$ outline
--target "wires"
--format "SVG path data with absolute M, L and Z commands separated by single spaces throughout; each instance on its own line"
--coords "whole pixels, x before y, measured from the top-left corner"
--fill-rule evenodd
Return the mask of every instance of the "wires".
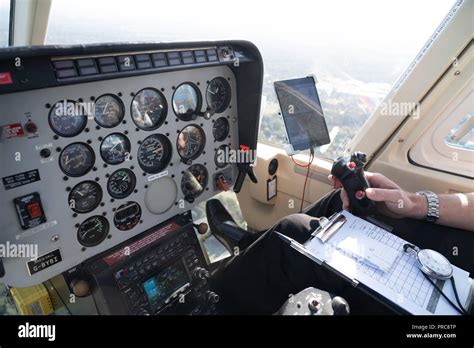
M 290 156 L 294 164 L 298 166 L 303 168 L 307 168 L 307 171 L 304 184 L 302 196 L 301 200 L 300 213 L 302 213 L 303 209 L 305 194 L 308 179 L 310 171 L 310 168 L 313 162 L 314 158 L 314 149 L 312 148 L 311 147 L 310 152 L 309 160 L 307 164 L 301 164 L 295 161 L 293 157 L 294 156 Z
M 466 315 L 468 314 L 466 310 L 463 307 L 459 298 L 457 290 L 455 285 L 454 278 L 455 277 L 450 277 L 453 288 L 456 300 L 459 306 L 459 307 L 454 304 L 447 296 L 442 290 L 428 275 L 423 272 L 422 273 L 425 277 L 433 286 L 448 302 L 448 303 L 462 315 Z

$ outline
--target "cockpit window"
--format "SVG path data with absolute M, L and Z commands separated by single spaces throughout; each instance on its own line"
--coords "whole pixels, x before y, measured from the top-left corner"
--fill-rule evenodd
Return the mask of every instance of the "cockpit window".
M 9 30 L 10 8 L 10 0 L 0 0 L 0 47 L 4 47 L 8 46 Z
M 450 132 L 445 139 L 446 144 L 452 147 L 456 148 L 460 148 L 472 151 L 474 151 L 474 110 L 465 115 L 462 119 Z
M 455 0 L 434 1 L 430 0 L 357 0 L 313 1 L 301 0 L 285 1 L 281 0 L 267 1 L 241 0 L 226 6 L 222 0 L 197 1 L 193 0 L 168 1 L 136 0 L 132 2 L 123 0 L 83 0 L 79 1 L 53 1 L 47 39 L 47 44 L 73 44 L 128 41 L 189 41 L 200 40 L 245 39 L 254 42 L 262 53 L 265 66 L 264 109 L 258 140 L 280 146 L 286 143 L 286 133 L 273 86 L 273 81 L 306 76 L 313 73 L 318 79 L 318 89 L 332 140 L 331 144 L 318 150 L 320 156 L 334 158 L 354 136 L 382 100 L 452 7 Z

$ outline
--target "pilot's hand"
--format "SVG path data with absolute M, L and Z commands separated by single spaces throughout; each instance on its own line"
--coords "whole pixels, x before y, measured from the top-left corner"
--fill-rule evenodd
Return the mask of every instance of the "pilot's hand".
M 403 190 L 395 183 L 380 173 L 365 172 L 366 177 L 371 187 L 365 190 L 367 198 L 375 202 L 376 209 L 381 213 L 392 218 L 411 218 L 420 219 L 426 216 L 427 207 L 427 203 L 424 197 Z M 333 182 L 335 188 L 342 188 L 340 194 L 344 210 L 350 210 L 350 202 L 347 193 L 339 182 L 330 174 L 328 179 Z

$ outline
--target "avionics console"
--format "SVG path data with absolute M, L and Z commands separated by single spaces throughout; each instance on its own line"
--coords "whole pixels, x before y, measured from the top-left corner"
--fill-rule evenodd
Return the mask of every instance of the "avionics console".
M 219 301 L 219 296 L 212 291 L 207 280 L 210 276 L 198 241 L 194 231 L 190 211 L 171 219 L 150 230 L 145 233 L 114 248 L 88 262 L 84 267 L 93 279 L 93 295 L 100 314 L 163 315 L 181 315 L 185 314 L 196 315 L 205 315 L 216 314 L 215 303 Z
M 0 281 L 11 286 L 22 287 L 38 284 L 79 265 L 149 230 L 164 221 L 188 211 L 195 205 L 212 197 L 222 190 L 222 177 L 231 188 L 240 170 L 237 164 L 219 161 L 218 150 L 256 149 L 263 72 L 261 56 L 252 43 L 237 41 L 164 44 L 121 44 L 60 47 L 10 48 L 0 50 L 0 179 L 0 244 L 36 245 L 39 257 L 35 259 L 20 255 L 0 259 L 5 274 L 0 274 Z M 152 286 L 156 279 L 150 276 L 146 288 L 153 292 Z M 182 272 L 181 264 L 172 264 L 173 272 Z

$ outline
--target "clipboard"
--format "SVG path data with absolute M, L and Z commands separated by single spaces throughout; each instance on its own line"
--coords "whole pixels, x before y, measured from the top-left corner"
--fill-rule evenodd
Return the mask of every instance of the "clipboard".
M 322 219 L 320 225 L 312 234 L 308 241 L 302 244 L 278 233 L 279 237 L 285 240 L 286 243 L 323 267 L 334 273 L 388 308 L 396 314 L 441 314 L 444 306 L 443 302 L 435 302 L 433 311 L 426 306 L 430 304 L 435 291 L 429 288 L 429 296 L 425 298 L 424 302 L 417 307 L 409 304 L 410 299 L 406 298 L 405 303 L 401 302 L 399 298 L 395 298 L 396 293 L 387 287 L 387 292 L 381 292 L 385 286 L 375 280 L 372 281 L 358 271 L 347 271 L 351 267 L 345 268 L 340 263 L 334 261 L 329 257 L 321 257 L 326 255 L 324 250 L 325 242 L 323 245 L 321 240 L 330 241 L 339 232 L 346 223 L 347 219 L 344 219 L 344 213 L 349 218 L 350 223 L 345 230 L 343 235 L 339 236 L 339 240 L 343 239 L 349 233 L 361 233 L 352 226 L 358 223 L 363 227 L 369 226 L 372 229 L 379 232 L 382 236 L 391 238 L 405 242 L 402 238 L 390 233 L 393 229 L 389 226 L 374 219 L 366 219 L 362 220 L 346 212 L 341 211 L 326 219 Z M 401 266 L 401 259 L 405 257 L 405 254 L 400 254 L 394 267 L 393 272 L 388 272 L 383 275 L 389 277 L 393 276 L 397 277 L 396 269 Z M 471 293 L 473 288 L 474 283 L 467 275 L 464 279 L 471 280 Z M 463 271 L 458 269 L 460 277 L 464 277 Z M 334 247 L 330 246 L 329 252 L 334 252 Z M 340 259 L 350 259 L 347 255 Z M 359 261 L 351 260 L 350 262 L 355 264 Z M 470 294 L 465 301 L 469 303 Z M 403 297 L 403 292 L 398 295 Z M 317 246 L 316 250 L 313 246 Z M 329 263 L 325 260 L 329 259 Z

